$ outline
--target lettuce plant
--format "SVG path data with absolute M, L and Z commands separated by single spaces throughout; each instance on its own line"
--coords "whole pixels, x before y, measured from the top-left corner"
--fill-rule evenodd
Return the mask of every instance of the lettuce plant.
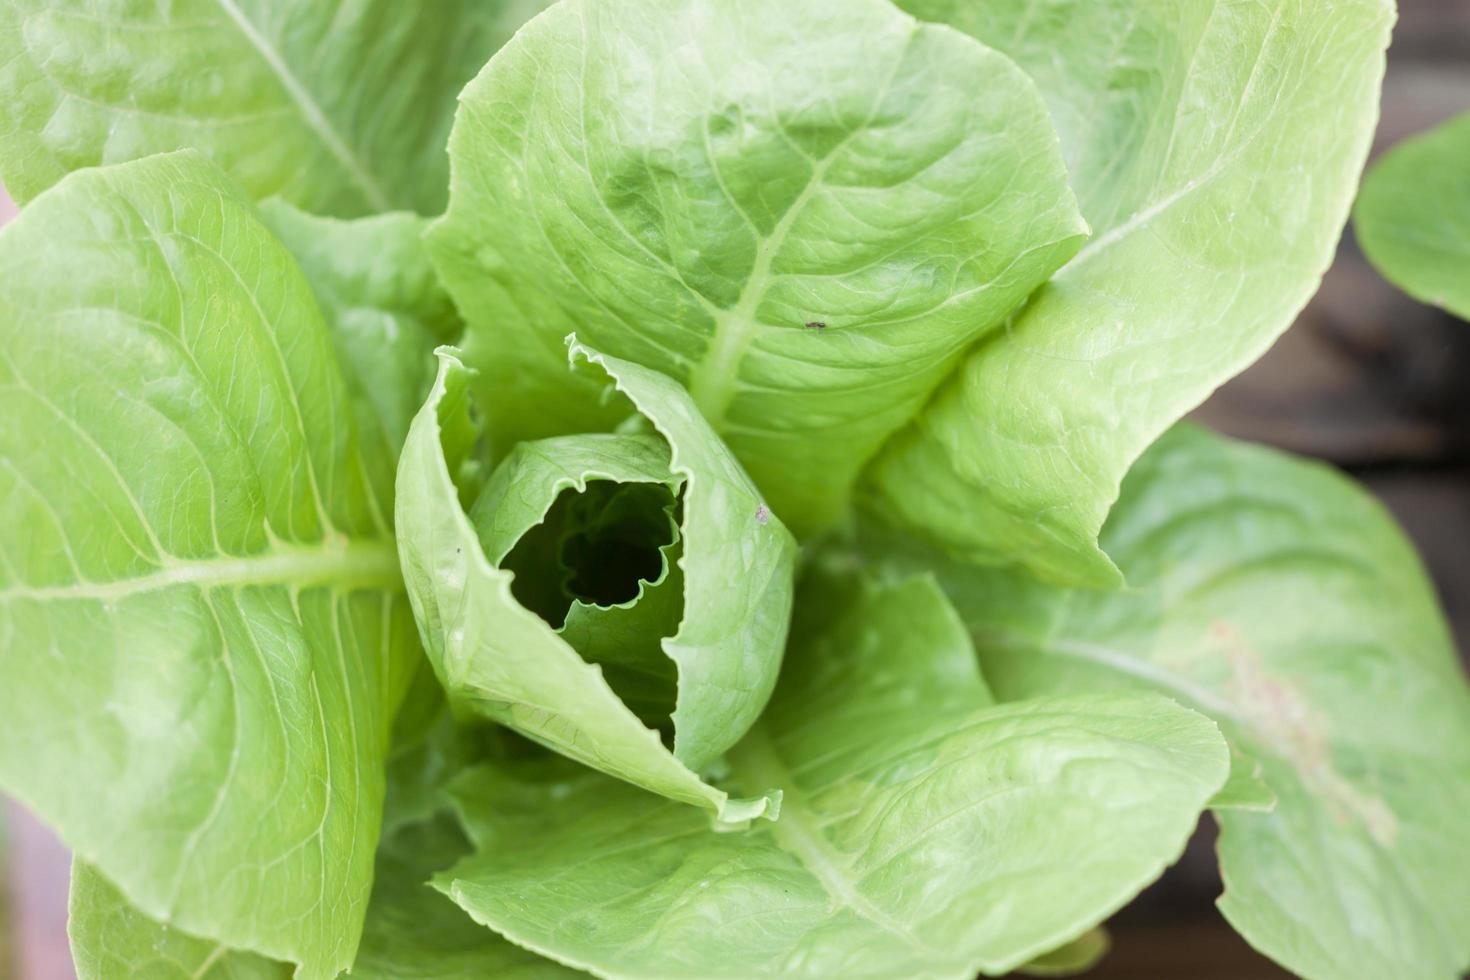
M 1108 947 L 1101 924 L 1174 861 L 1206 809 L 1220 825 L 1221 911 L 1254 946 L 1305 977 L 1450 978 L 1470 961 L 1470 694 L 1420 562 L 1379 505 L 1329 469 L 1175 423 L 1286 329 L 1329 263 L 1368 150 L 1393 11 L 1389 1 L 1016 0 L 444 1 L 431 14 L 383 0 L 147 4 L 0 0 L 0 176 L 24 208 L 0 241 L 0 786 L 52 824 L 74 852 L 71 942 L 83 978 L 832 977 L 945 977 L 1086 970 Z

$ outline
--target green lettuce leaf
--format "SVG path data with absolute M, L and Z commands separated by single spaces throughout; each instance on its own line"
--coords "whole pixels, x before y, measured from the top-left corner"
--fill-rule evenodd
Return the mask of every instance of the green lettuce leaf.
M 464 353 L 503 412 L 491 429 L 497 442 L 598 429 L 610 420 L 595 384 L 572 385 L 564 369 L 563 336 L 572 332 L 597 349 L 654 369 L 681 382 L 787 523 L 804 534 L 841 516 L 858 469 L 923 403 L 965 346 L 988 331 L 1078 249 L 1085 235 L 1046 110 L 1032 83 L 1011 61 L 954 32 L 917 24 L 880 0 L 639 1 L 614 4 L 565 0 L 529 25 L 465 90 L 449 145 L 453 168 L 449 211 L 430 233 L 431 250 L 469 324 Z
M 1470 960 L 1470 840 L 1463 831 L 1470 804 L 1470 695 L 1430 585 L 1410 545 L 1375 501 L 1326 467 L 1181 426 L 1166 436 L 1136 464 L 1101 539 L 1132 582 L 1130 591 L 1111 594 L 1046 586 L 1017 574 L 920 558 L 914 564 L 939 570 L 940 579 L 973 631 L 987 676 L 1002 700 L 1117 688 L 1161 691 L 1213 717 L 1230 740 L 1247 783 L 1264 781 L 1275 801 L 1233 791 L 1221 801 L 1219 857 L 1226 888 L 1219 907 L 1254 946 L 1306 977 L 1450 979 Z
M 378 847 L 372 893 L 357 957 L 349 974 L 355 980 L 522 980 L 564 978 L 578 974 L 517 948 L 478 924 L 429 885 L 430 877 L 467 855 L 471 847 L 451 814 L 446 811 L 446 788 L 458 771 L 489 759 L 516 759 L 541 750 L 499 726 L 472 719 L 466 724 L 456 724 L 446 709 L 445 695 L 425 660 L 424 667 L 395 719 L 393 751 L 389 759 L 383 837 Z
M 1025 976 L 1054 977 L 1070 976 L 1083 973 L 1091 969 L 1107 954 L 1111 947 L 1110 937 L 1103 927 L 1096 927 L 1069 943 L 1030 961 L 1016 971 Z
M 405 826 L 382 841 L 377 857 L 373 889 L 358 955 L 349 973 L 353 980 L 560 980 L 582 975 L 517 947 L 480 925 L 428 884 L 429 877 L 465 855 L 470 848 L 451 818 L 441 817 Z M 78 980 L 290 980 L 291 968 L 287 965 L 196 938 L 157 923 L 133 907 L 94 868 L 77 861 L 72 872 L 69 931 Z
M 428 821 L 445 806 L 444 790 L 459 771 L 488 757 L 505 756 L 506 742 L 514 738 L 506 729 L 476 718 L 457 723 L 444 691 L 426 658 L 420 658 L 412 682 L 394 720 L 392 745 L 387 760 L 387 779 L 382 830 L 385 838 L 402 826 Z
M 1355 213 L 1356 236 L 1367 257 L 1385 277 L 1419 301 L 1440 306 L 1463 319 L 1470 319 L 1470 161 L 1470 112 L 1395 146 L 1369 171 L 1361 189 Z
M 584 975 L 542 958 L 511 943 L 471 919 L 451 901 L 430 886 L 429 878 L 465 855 L 470 847 L 451 817 L 445 816 L 407 826 L 385 840 L 379 852 L 375 880 L 360 952 L 350 974 L 352 980 L 566 980 Z
M 434 669 L 453 700 L 589 765 L 675 799 L 712 808 L 731 821 L 757 815 L 773 800 L 731 801 L 696 775 L 741 736 L 764 706 L 778 672 L 790 607 L 794 543 L 677 385 L 664 377 L 573 344 L 572 356 L 605 372 L 625 397 L 622 411 L 654 426 L 664 443 L 613 435 L 624 455 L 597 450 L 601 443 L 584 442 L 578 454 L 536 452 L 534 445 L 506 460 L 485 486 L 478 530 L 464 511 L 455 477 L 472 464 L 477 433 L 470 417 L 469 373 L 451 351 L 441 349 L 439 377 L 412 429 L 400 463 L 398 485 L 399 545 L 409 591 Z M 663 477 L 684 488 L 682 529 L 683 621 L 660 645 L 679 670 L 672 750 L 619 699 L 598 666 L 586 662 L 548 620 L 517 600 L 514 573 L 498 564 L 516 539 L 544 516 L 554 493 L 600 476 L 654 480 L 648 469 L 662 452 L 668 460 Z
M 922 18 L 951 25 L 1009 54 L 1036 80 L 1053 114 L 1093 239 L 1033 297 L 1008 328 L 982 342 L 916 422 L 893 439 L 871 470 L 871 497 L 888 518 L 972 561 L 1001 564 L 1017 562 L 1060 584 L 1117 585 L 1120 573 L 1095 541 L 1128 467 L 1166 428 L 1262 353 L 1295 318 L 1331 261 L 1373 133 L 1393 6 L 1391 0 L 1278 0 L 1244 4 L 1215 0 L 1063 0 L 1041 4 L 1019 0 L 901 0 L 901 5 Z
M 309 285 L 248 202 L 212 163 L 189 151 L 73 175 L 36 200 L 0 234 L 0 450 L 0 629 L 6 652 L 0 663 L 0 785 L 50 823 L 82 861 L 95 865 L 145 914 L 197 936 L 298 964 L 302 980 L 331 977 L 350 964 L 366 904 L 383 792 L 383 759 L 393 706 L 418 644 L 383 512 L 365 481 L 345 384 Z
M 1230 775 L 1226 783 L 1210 801 L 1210 808 L 1216 810 L 1232 808 L 1270 811 L 1276 806 L 1276 794 L 1264 779 L 1264 765 L 1241 750 L 1238 745 L 1231 744 L 1232 755 Z
M 848 577 L 843 588 L 806 591 L 782 682 L 765 716 L 728 758 L 727 779 L 735 787 L 781 786 L 785 794 L 780 818 L 743 832 L 718 832 L 697 812 L 570 765 L 504 764 L 470 770 L 451 788 L 478 853 L 436 879 L 437 884 L 476 919 L 530 949 L 604 977 L 972 977 L 977 969 L 1000 974 L 1083 933 L 1137 892 L 1179 854 L 1206 801 L 1225 779 L 1229 754 L 1210 721 L 1161 697 L 1107 694 L 992 706 L 962 623 L 932 581 L 921 577 L 871 592 Z
M 199 939 L 156 922 L 130 905 L 125 897 L 94 868 L 79 860 L 73 864 L 70 888 L 68 932 L 78 980 L 289 980 L 293 973 L 288 965 L 252 954 L 235 951 L 215 941 Z
M 405 208 L 435 214 L 445 202 L 448 164 L 443 150 L 452 118 L 454 96 L 524 18 L 544 6 L 534 0 L 447 0 L 427 14 L 395 0 L 232 0 L 187 4 L 142 4 L 113 0 L 2 0 L 0 12 L 0 176 L 15 199 L 26 202 L 73 170 L 189 147 L 207 153 L 257 199 L 278 195 L 310 210 L 347 216 Z
M 425 220 L 402 212 L 346 221 L 311 215 L 275 198 L 260 206 L 266 224 L 294 256 L 311 285 L 328 327 L 347 385 L 368 479 L 377 501 L 390 502 L 398 457 L 410 424 L 433 381 L 436 365 L 433 348 L 457 338 L 462 326 L 429 261 L 422 239 Z

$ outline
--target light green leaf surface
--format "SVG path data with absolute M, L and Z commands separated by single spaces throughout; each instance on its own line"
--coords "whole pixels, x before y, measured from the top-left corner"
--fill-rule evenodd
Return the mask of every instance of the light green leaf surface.
M 1078 248 L 1085 234 L 1044 105 L 1031 82 L 1009 60 L 951 31 L 918 25 L 881 0 L 588 2 L 565 0 L 528 26 L 466 89 L 449 145 L 454 166 L 450 209 L 431 232 L 430 246 L 469 325 L 465 355 L 506 410 L 493 431 L 498 442 L 599 428 L 609 418 L 594 386 L 567 383 L 561 338 L 574 331 L 591 346 L 678 379 L 791 526 L 805 532 L 839 518 L 858 468 L 921 405 L 967 344 L 991 328 Z
M 1095 540 L 1128 466 L 1166 428 L 1262 353 L 1294 319 L 1332 259 L 1374 128 L 1393 6 L 1391 0 L 1067 0 L 1051 1 L 901 0 L 917 16 L 954 26 L 1007 53 L 1032 75 L 1047 99 L 1093 237 L 1004 330 L 981 344 L 915 423 L 892 440 L 870 473 L 877 506 L 912 530 L 978 563 L 1020 563 L 1063 584 L 1116 585 L 1120 575 Z
M 869 594 L 849 580 L 845 604 L 814 600 L 805 624 L 799 624 L 780 687 L 767 713 L 729 758 L 729 780 L 735 786 L 781 785 L 785 795 L 780 819 L 742 832 L 715 833 L 699 814 L 596 774 L 523 765 L 470 769 L 452 789 L 479 853 L 435 880 L 472 916 L 526 947 L 607 978 L 805 977 L 972 977 L 977 970 L 999 974 L 1088 930 L 1152 879 L 1181 851 L 1203 804 L 1226 777 L 1227 750 L 1213 723 L 1160 697 L 1112 694 L 991 706 L 962 623 L 930 580 L 919 578 Z
M 711 808 L 732 821 L 760 814 L 771 801 L 732 801 L 702 780 L 619 700 L 596 667 L 586 662 L 543 619 L 517 602 L 511 591 L 512 575 L 487 558 L 476 530 L 458 503 L 460 494 L 453 477 L 470 460 L 477 434 L 469 416 L 468 373 L 452 351 L 441 350 L 439 375 L 424 408 L 415 419 L 400 464 L 398 480 L 399 545 L 410 594 L 428 654 L 451 699 L 587 764 L 677 800 Z M 777 585 L 775 632 L 759 619 L 734 620 L 739 602 L 727 603 L 710 627 L 732 630 L 750 644 L 742 653 L 759 658 L 774 675 L 784 638 L 794 544 L 775 518 L 758 524 L 754 505 L 743 516 L 743 530 L 731 531 L 744 548 L 728 556 L 724 569 L 737 581 L 743 570 L 735 563 L 750 563 L 749 582 L 760 587 L 785 577 L 785 607 Z M 766 695 L 750 688 L 743 693 L 754 704 L 729 706 L 723 715 L 701 718 L 703 724 L 733 725 L 760 710 Z M 654 418 L 669 436 L 694 412 L 688 408 L 664 422 L 670 405 L 657 405 Z M 747 664 L 740 662 L 699 665 L 707 671 L 739 678 Z M 711 493 L 722 493 L 727 485 L 698 471 Z M 687 398 L 673 385 L 649 397 Z M 680 699 L 687 684 L 704 683 L 706 677 L 680 677 Z M 726 747 L 745 730 L 740 727 L 722 734 Z M 689 456 L 704 450 L 679 443 L 679 452 Z M 689 480 L 680 455 L 672 465 Z M 765 568 L 768 575 L 760 580 L 753 573 Z M 654 390 L 634 387 L 642 396 Z
M 266 223 L 296 259 L 312 288 L 327 324 L 347 386 L 362 453 L 361 458 L 375 501 L 391 501 L 398 455 L 412 419 L 432 383 L 436 362 L 432 352 L 438 343 L 453 340 L 462 326 L 428 259 L 421 237 L 425 220 L 404 212 L 351 220 L 327 218 L 307 214 L 276 198 L 260 206 Z M 391 509 L 381 515 L 385 523 L 392 523 Z
M 348 216 L 405 208 L 433 214 L 444 206 L 448 167 L 444 149 L 457 93 L 516 27 L 516 18 L 533 14 L 542 5 L 524 0 L 443 0 L 426 9 L 392 0 L 193 0 L 164 4 L 108 0 L 4 0 L 0 5 L 0 177 L 16 200 L 27 201 L 73 170 L 189 147 L 207 153 L 257 199 L 278 195 L 312 211 Z
M 417 647 L 392 543 L 378 517 L 392 502 L 375 500 L 364 481 L 344 382 L 309 285 L 223 173 L 195 153 L 181 153 L 74 175 L 37 200 L 0 233 L 0 525 L 0 784 L 53 826 L 81 859 L 97 866 L 143 912 L 192 934 L 301 964 L 301 979 L 331 977 L 351 961 L 367 896 L 383 790 L 382 762 L 397 685 Z
M 358 959 L 350 972 L 351 980 L 570 980 L 583 975 L 513 945 L 476 922 L 428 884 L 432 875 L 465 855 L 469 845 L 448 815 L 405 827 L 384 842 L 378 857 L 373 893 Z
M 199 939 L 158 923 L 130 905 L 122 894 L 92 867 L 79 860 L 73 864 L 70 888 L 68 933 L 78 980 L 289 980 L 293 973 L 288 965 L 251 954 L 231 950 L 215 941 Z
M 1134 467 L 1102 538 L 1134 586 L 1123 594 L 1057 589 L 997 570 L 941 566 L 941 579 L 973 630 L 987 676 L 1002 699 L 1114 688 L 1142 688 L 1166 693 L 1218 720 L 1241 760 L 1276 794 L 1274 809 L 1222 809 L 1219 851 L 1226 888 L 1220 908 L 1251 943 L 1298 974 L 1316 978 L 1453 978 L 1470 960 L 1470 840 L 1463 831 L 1470 806 L 1470 697 L 1430 585 L 1412 549 L 1378 504 L 1331 469 L 1181 427 L 1169 434 Z
M 1470 321 L 1470 112 L 1396 145 L 1369 172 L 1361 188 L 1355 215 L 1355 231 L 1366 256 L 1385 277 L 1417 300 L 1442 307 L 1462 318 Z

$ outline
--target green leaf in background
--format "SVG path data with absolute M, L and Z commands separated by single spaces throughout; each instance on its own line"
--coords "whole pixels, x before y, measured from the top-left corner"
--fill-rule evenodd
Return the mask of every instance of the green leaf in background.
M 1276 798 L 1219 811 L 1223 912 L 1252 944 L 1295 972 L 1312 977 L 1448 980 L 1470 962 L 1470 845 L 1463 828 L 1470 809 L 1470 696 L 1432 590 L 1413 551 L 1379 505 L 1349 481 L 1325 467 L 1180 426 L 1137 463 L 1101 539 L 1133 585 L 1123 594 L 1059 589 L 1002 570 L 939 565 L 940 579 L 973 631 L 987 676 L 1002 700 L 1111 688 L 1161 691 L 1215 718 L 1236 750 L 1236 768 L 1256 769 Z
M 433 380 L 436 364 L 433 348 L 456 338 L 462 326 L 428 259 L 421 237 L 425 220 L 409 213 L 394 213 L 353 220 L 326 218 L 307 214 L 278 199 L 265 202 L 260 208 L 265 222 L 297 260 L 312 287 L 326 322 L 348 387 L 364 463 L 375 496 L 389 511 L 397 460 L 409 426 Z M 391 523 L 392 513 L 384 513 L 384 523 Z
M 1041 4 L 1019 0 L 901 0 L 902 6 L 924 19 L 949 24 L 1009 54 L 1036 80 L 1052 112 L 1092 240 L 1032 298 L 1010 326 L 981 343 L 917 421 L 889 443 L 870 473 L 875 502 L 891 519 L 966 558 L 986 563 L 1022 562 L 1037 574 L 1065 584 L 1116 585 L 1120 574 L 1095 541 L 1129 464 L 1166 428 L 1263 352 L 1294 319 L 1332 259 L 1373 131 L 1393 9 L 1392 0 L 1154 0 L 1062 0 Z
M 765 703 L 779 667 L 789 608 L 795 545 L 676 384 L 649 371 L 575 347 L 575 356 L 595 361 L 628 397 L 623 413 L 648 420 L 663 438 L 669 476 L 683 483 L 682 572 L 685 584 L 683 622 L 662 647 L 679 667 L 673 751 L 617 697 L 598 667 L 587 662 L 546 620 L 517 600 L 512 572 L 497 565 L 511 542 L 545 513 L 551 493 L 596 477 L 648 476 L 626 440 L 650 453 L 648 442 L 623 436 L 624 455 L 593 452 L 588 442 L 580 473 L 567 473 L 561 462 L 529 450 L 507 461 L 518 475 L 512 482 L 492 477 L 484 490 L 497 502 L 480 507 L 487 523 L 478 531 L 460 505 L 461 491 L 454 478 L 471 462 L 477 434 L 470 417 L 469 373 L 452 351 L 440 351 L 440 376 L 411 429 L 397 476 L 399 543 L 406 580 L 431 662 L 452 699 L 578 760 L 672 798 L 714 809 L 732 821 L 760 814 L 772 800 L 733 801 L 695 775 L 743 734 Z
M 1463 319 L 1470 320 L 1470 112 L 1396 145 L 1370 170 L 1362 186 L 1354 217 L 1356 235 L 1367 257 L 1385 277 L 1417 300 L 1444 308 Z
M 785 795 L 780 819 L 742 832 L 716 832 L 699 813 L 593 773 L 532 762 L 470 769 L 452 790 L 479 853 L 435 879 L 472 916 L 519 944 L 608 978 L 813 977 L 973 977 L 977 969 L 1000 974 L 1083 933 L 1134 895 L 1180 853 L 1207 799 L 1225 779 L 1228 757 L 1219 732 L 1210 721 L 1161 697 L 1110 694 L 992 706 L 962 623 L 930 579 L 917 578 L 873 592 L 848 579 L 845 589 L 806 591 L 782 683 L 762 720 L 728 758 L 730 784 L 748 788 L 780 785 Z
M 444 148 L 458 91 L 525 18 L 545 5 L 534 0 L 443 0 L 427 10 L 392 0 L 193 0 L 164 4 L 106 0 L 3 0 L 0 5 L 0 175 L 14 198 L 25 203 L 71 170 L 190 147 L 207 153 L 257 199 L 278 195 L 309 210 L 346 216 L 404 208 L 432 214 L 443 208 L 448 178 Z
M 446 815 L 404 827 L 383 842 L 378 858 L 373 891 L 359 955 L 351 971 L 351 980 L 569 980 L 584 975 L 542 958 L 511 943 L 476 922 L 428 883 L 431 876 L 464 856 L 470 847 L 451 817 Z
M 591 346 L 680 380 L 788 524 L 804 533 L 840 518 L 859 467 L 926 399 L 966 345 L 992 328 L 1079 247 L 1085 234 L 1044 105 L 1031 82 L 1009 60 L 954 32 L 916 24 L 881 0 L 636 1 L 614 4 L 565 0 L 527 27 L 466 89 L 450 142 L 454 169 L 449 212 L 430 232 L 431 250 L 469 323 L 465 355 L 504 412 L 493 424 L 497 442 L 601 428 L 609 419 L 595 386 L 569 384 L 561 338 L 574 331 Z
M 1106 930 L 1100 926 L 1090 930 L 1068 944 L 1034 959 L 1018 969 L 1018 973 L 1026 976 L 1049 977 L 1061 977 L 1081 974 L 1093 968 L 1110 951 L 1111 941 Z
M 427 883 L 432 875 L 465 855 L 470 848 L 451 818 L 441 817 L 407 825 L 383 840 L 378 853 L 372 893 L 359 952 L 349 974 L 355 980 L 562 980 L 582 975 L 515 946 L 476 922 Z M 157 923 L 131 906 L 96 870 L 79 861 L 73 866 L 68 929 L 79 980 L 289 980 L 293 973 L 288 965 L 198 939 Z
M 385 837 L 405 825 L 427 821 L 446 806 L 444 791 L 457 772 L 486 758 L 515 757 L 516 753 L 508 750 L 508 744 L 529 745 L 504 728 L 482 719 L 469 719 L 456 723 L 446 695 L 427 658 L 419 658 L 416 670 L 394 720 L 392 742 L 387 761 L 387 779 L 382 830 Z
M 252 954 L 234 951 L 215 941 L 196 938 L 156 922 L 130 905 L 125 897 L 94 868 L 79 860 L 73 863 L 70 889 L 68 930 L 77 980 L 290 980 L 292 973 L 290 966 Z
M 366 903 L 383 791 L 383 758 L 397 686 L 417 648 L 393 546 L 363 475 L 345 383 L 309 285 L 228 178 L 200 155 L 182 152 L 73 175 L 39 198 L 0 234 L 0 414 L 0 631 L 7 651 L 0 665 L 0 785 L 48 822 L 82 860 L 95 865 L 144 913 L 194 935 L 300 964 L 300 980 L 331 977 L 350 964 Z

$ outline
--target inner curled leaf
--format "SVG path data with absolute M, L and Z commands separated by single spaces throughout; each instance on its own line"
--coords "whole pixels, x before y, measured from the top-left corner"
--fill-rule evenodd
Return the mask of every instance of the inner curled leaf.
M 668 564 L 665 550 L 678 542 L 677 498 L 666 486 L 597 480 L 589 482 L 585 490 L 568 489 L 559 494 L 542 522 L 525 533 L 500 565 L 517 575 L 512 587 L 516 599 L 560 630 L 573 603 L 609 607 L 638 602 L 646 585 L 663 580 Z
M 517 443 L 499 460 L 484 460 L 483 415 L 471 415 L 470 373 L 452 349 L 440 348 L 436 382 L 413 424 L 400 462 L 395 517 L 404 576 L 434 673 L 458 709 L 481 714 L 573 759 L 672 799 L 702 806 L 730 824 L 777 812 L 778 791 L 738 800 L 700 778 L 749 729 L 771 693 L 783 649 L 791 605 L 795 542 L 680 386 L 672 379 L 570 342 L 569 363 L 605 377 L 608 399 L 625 399 L 619 430 L 575 433 Z
M 523 445 L 497 468 L 470 512 L 487 554 L 500 554 L 510 536 L 540 509 L 544 516 L 512 542 L 498 565 L 513 573 L 512 592 L 518 602 L 545 620 L 585 661 L 599 665 L 609 686 L 640 720 L 670 740 L 678 686 L 677 669 L 661 644 L 677 632 L 684 610 L 682 573 L 677 563 L 681 555 L 682 481 L 668 470 L 668 445 L 656 436 L 594 434 L 543 440 Z M 552 470 L 546 462 L 569 454 L 580 463 L 574 470 Z M 620 467 L 598 461 L 620 458 Z

